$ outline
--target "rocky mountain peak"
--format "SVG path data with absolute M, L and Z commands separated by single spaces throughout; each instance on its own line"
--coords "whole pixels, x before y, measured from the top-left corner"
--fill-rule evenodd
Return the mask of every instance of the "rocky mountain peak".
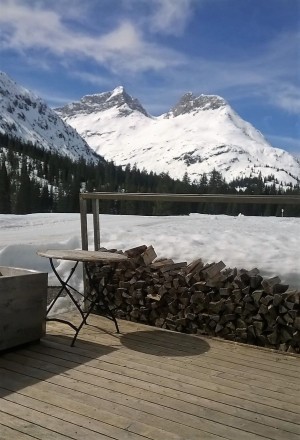
M 95 151 L 118 165 L 136 164 L 138 168 L 159 173 L 168 172 L 171 177 L 181 179 L 186 172 L 191 180 L 198 180 L 204 173 L 208 174 L 216 168 L 228 182 L 238 178 L 262 176 L 272 182 L 283 187 L 290 183 L 295 184 L 300 181 L 300 165 L 289 153 L 272 147 L 263 136 L 250 124 L 242 119 L 221 96 L 213 95 L 196 95 L 186 92 L 170 112 L 156 117 L 145 117 L 146 111 L 140 110 L 140 103 L 127 94 L 123 87 L 118 87 L 112 91 L 82 99 L 86 104 L 89 100 L 89 112 L 74 111 L 71 118 L 67 112 L 61 113 L 62 117 L 75 128 Z M 128 119 L 122 116 L 131 115 Z
M 57 108 L 56 112 L 66 117 L 71 117 L 80 114 L 91 114 L 97 112 L 102 112 L 116 107 L 119 116 L 127 116 L 135 111 L 139 112 L 148 117 L 149 115 L 137 99 L 128 94 L 123 86 L 119 86 L 111 91 L 97 94 L 83 96 L 79 101 L 71 103 L 61 108 Z
M 226 101 L 222 97 L 215 95 L 207 95 L 201 94 L 199 97 L 190 92 L 188 92 L 182 96 L 178 103 L 172 108 L 170 114 L 175 117 L 183 114 L 192 113 L 201 110 L 201 111 L 214 110 L 218 109 L 227 105 Z

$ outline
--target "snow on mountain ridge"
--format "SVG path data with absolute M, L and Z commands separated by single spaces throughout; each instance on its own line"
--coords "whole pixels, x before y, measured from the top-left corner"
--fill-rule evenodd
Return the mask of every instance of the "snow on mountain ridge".
M 84 96 L 80 101 L 69 104 L 55 112 L 49 108 L 43 100 L 13 81 L 4 73 L 0 72 L 0 132 L 10 134 L 25 141 L 29 141 L 43 148 L 77 160 L 82 157 L 89 161 L 98 161 L 99 157 L 93 151 L 120 165 L 135 164 L 141 169 L 158 173 L 169 172 L 171 177 L 182 178 L 186 171 L 192 180 L 200 178 L 203 173 L 209 173 L 215 168 L 221 172 L 228 182 L 238 177 L 258 176 L 260 172 L 263 177 L 274 174 L 275 178 L 284 185 L 291 183 L 295 184 L 300 177 L 300 163 L 284 150 L 271 147 L 260 132 L 238 115 L 222 97 L 215 95 L 204 95 L 196 96 L 190 92 L 184 95 L 170 111 L 158 117 L 151 116 L 142 106 L 139 101 L 128 94 L 122 85 L 112 91 Z M 66 124 L 59 118 L 58 113 L 68 123 Z M 79 136 L 78 131 L 85 140 Z
M 119 165 L 135 164 L 141 169 L 158 173 L 167 172 L 174 178 L 182 178 L 186 171 L 192 180 L 199 179 L 203 173 L 210 173 L 214 168 L 221 172 L 228 182 L 240 177 L 255 177 L 261 174 L 263 178 L 272 175 L 284 186 L 290 183 L 296 184 L 300 176 L 300 165 L 289 153 L 271 146 L 259 131 L 239 116 L 222 97 L 215 95 L 204 95 L 196 96 L 190 92 L 184 95 L 170 111 L 158 117 L 151 116 L 146 111 L 142 112 L 130 103 L 138 101 L 133 98 L 127 103 L 124 94 L 128 96 L 123 87 L 117 87 L 114 91 L 101 94 L 101 104 L 86 109 L 84 105 L 91 97 L 83 97 L 79 102 L 71 104 L 73 111 L 69 111 L 70 105 L 56 110 L 60 115 L 78 131 L 94 150 L 101 154 L 108 160 L 112 160 Z M 118 94 L 118 100 L 113 99 Z M 127 105 L 130 109 L 123 108 Z
M 109 100 L 113 99 L 115 96 L 122 95 L 124 93 L 126 93 L 124 88 L 123 86 L 119 86 L 117 87 L 113 90 L 111 96 L 107 99 Z
M 0 72 L 0 133 L 11 135 L 25 142 L 30 142 L 48 151 L 57 153 L 70 158 L 75 161 L 83 158 L 88 161 L 97 162 L 100 158 L 88 145 L 81 137 L 74 128 L 66 123 L 51 109 L 47 105 L 41 98 L 18 84 L 10 78 L 4 72 Z

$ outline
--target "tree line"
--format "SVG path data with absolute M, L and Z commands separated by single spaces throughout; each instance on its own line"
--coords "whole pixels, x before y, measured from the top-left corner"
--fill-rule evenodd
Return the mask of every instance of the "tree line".
M 157 174 L 140 170 L 135 166 L 128 165 L 124 168 L 100 158 L 98 163 L 89 163 L 82 159 L 75 162 L 64 156 L 44 150 L 30 143 L 26 143 L 6 135 L 0 134 L 0 213 L 25 214 L 39 212 L 79 212 L 79 193 L 83 188 L 87 191 L 132 192 L 156 193 L 227 194 L 236 194 L 241 193 L 240 187 L 243 194 L 259 194 L 264 195 L 283 194 L 271 175 L 269 180 L 261 176 L 250 178 L 237 179 L 232 182 L 227 183 L 219 171 L 215 170 L 208 174 L 203 174 L 197 182 L 191 182 L 186 172 L 182 181 L 173 179 L 166 173 Z M 282 215 L 282 207 L 274 205 L 258 205 L 215 203 L 139 202 L 129 201 L 101 201 L 101 212 L 116 214 L 151 215 L 183 215 L 192 212 L 234 215 L 241 213 L 245 215 Z M 283 215 L 292 216 L 300 216 L 300 208 L 296 206 L 285 206 Z M 289 188 L 284 193 L 291 194 L 300 194 L 300 189 L 297 185 Z

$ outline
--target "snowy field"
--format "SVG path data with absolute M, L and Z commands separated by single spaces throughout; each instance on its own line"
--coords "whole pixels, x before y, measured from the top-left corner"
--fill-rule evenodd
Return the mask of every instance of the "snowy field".
M 249 269 L 255 267 L 259 268 L 263 276 L 277 276 L 292 286 L 300 287 L 300 218 L 253 217 L 239 216 L 238 217 L 192 214 L 190 216 L 164 217 L 120 216 L 100 215 L 101 231 L 101 247 L 125 249 L 143 244 L 154 246 L 158 257 L 168 257 L 178 261 L 189 261 L 201 257 L 206 262 L 216 262 L 222 259 L 227 267 L 235 267 Z M 56 248 L 75 249 L 81 247 L 79 214 L 34 214 L 21 216 L 0 214 L 0 265 L 20 267 L 50 272 L 49 261 L 36 255 L 36 251 Z M 90 250 L 93 248 L 92 218 L 89 214 L 88 223 Z M 69 262 L 57 262 L 59 270 L 63 275 L 72 264 Z M 81 287 L 81 271 L 78 269 L 73 286 Z M 49 285 L 57 284 L 54 275 L 49 273 Z

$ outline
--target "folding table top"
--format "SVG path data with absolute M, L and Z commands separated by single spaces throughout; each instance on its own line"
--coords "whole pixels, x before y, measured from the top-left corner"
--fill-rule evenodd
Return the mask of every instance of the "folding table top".
M 116 262 L 125 261 L 129 259 L 126 255 L 111 252 L 80 250 L 53 249 L 49 250 L 43 251 L 38 251 L 37 253 L 39 256 L 53 259 L 69 260 L 73 261 L 88 262 L 94 262 L 98 261 L 107 262 Z

